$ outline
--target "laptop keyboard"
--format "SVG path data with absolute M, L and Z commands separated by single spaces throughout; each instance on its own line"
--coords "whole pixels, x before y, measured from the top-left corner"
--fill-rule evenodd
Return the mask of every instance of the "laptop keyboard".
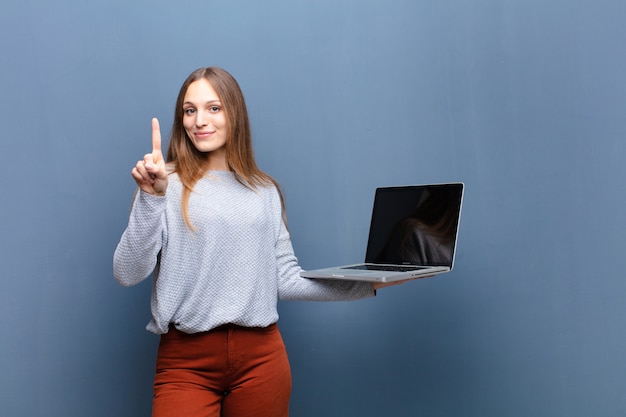
M 403 272 L 423 269 L 427 267 L 416 266 L 412 265 L 403 266 L 399 265 L 385 265 L 365 264 L 356 265 L 352 266 L 342 267 L 342 269 L 368 270 L 377 271 L 382 271 Z

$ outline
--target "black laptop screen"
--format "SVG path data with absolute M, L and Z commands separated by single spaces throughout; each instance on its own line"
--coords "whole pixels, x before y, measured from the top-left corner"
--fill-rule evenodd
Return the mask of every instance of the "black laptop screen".
M 459 222 L 463 192 L 463 183 L 378 188 L 375 197 L 365 262 L 372 263 L 405 264 L 452 267 Z

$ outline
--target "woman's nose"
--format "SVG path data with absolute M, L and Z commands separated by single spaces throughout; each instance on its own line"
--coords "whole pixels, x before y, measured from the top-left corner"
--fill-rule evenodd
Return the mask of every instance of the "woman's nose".
M 206 111 L 197 111 L 196 116 L 196 125 L 199 126 L 204 126 L 208 124 L 209 116 Z

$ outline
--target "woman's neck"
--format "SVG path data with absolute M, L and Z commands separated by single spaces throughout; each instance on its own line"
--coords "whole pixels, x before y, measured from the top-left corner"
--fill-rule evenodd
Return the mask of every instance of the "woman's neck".
M 226 161 L 226 155 L 225 150 L 221 149 L 210 152 L 207 157 L 208 161 L 207 166 L 207 171 L 228 171 L 229 169 L 228 165 Z

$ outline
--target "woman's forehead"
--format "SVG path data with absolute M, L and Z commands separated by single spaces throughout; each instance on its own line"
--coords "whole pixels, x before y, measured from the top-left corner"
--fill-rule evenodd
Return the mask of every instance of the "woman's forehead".
M 203 103 L 220 101 L 219 96 L 211 84 L 207 79 L 203 78 L 191 83 L 188 87 L 184 97 L 184 102 L 196 104 Z

